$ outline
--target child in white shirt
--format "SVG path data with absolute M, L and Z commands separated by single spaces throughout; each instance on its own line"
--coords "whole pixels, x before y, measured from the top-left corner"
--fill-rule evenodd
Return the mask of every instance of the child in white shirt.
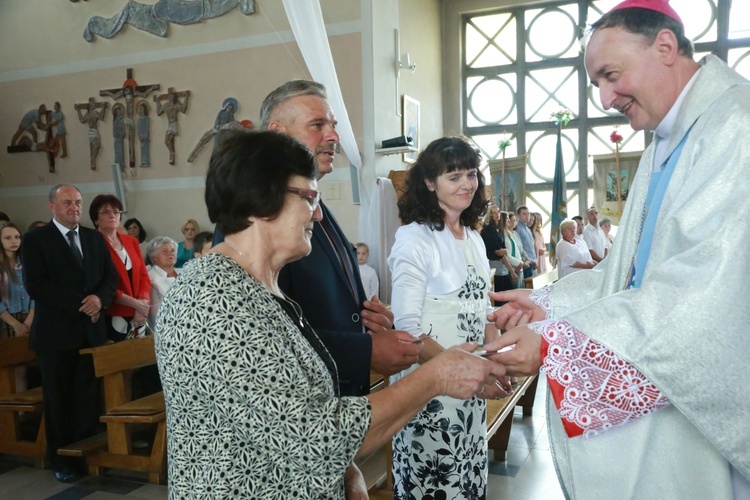
M 366 263 L 369 257 L 369 247 L 364 243 L 361 242 L 356 244 L 359 267 L 361 280 L 368 300 L 371 300 L 374 295 L 379 295 L 379 280 L 376 271 Z

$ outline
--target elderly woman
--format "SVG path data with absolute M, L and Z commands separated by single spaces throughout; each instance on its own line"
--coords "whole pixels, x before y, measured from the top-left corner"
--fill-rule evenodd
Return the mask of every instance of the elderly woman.
M 175 266 L 177 268 L 182 268 L 186 262 L 194 258 L 194 253 L 193 249 L 195 236 L 200 232 L 200 227 L 197 221 L 193 219 L 188 219 L 183 223 L 181 231 L 185 240 L 178 244 L 177 253 L 177 260 Z
M 151 294 L 151 303 L 149 313 L 149 326 L 154 329 L 156 317 L 158 311 L 162 300 L 174 282 L 180 270 L 176 268 L 177 243 L 169 237 L 158 237 L 151 240 L 148 245 L 148 257 L 152 263 L 152 267 L 148 273 L 152 283 Z
M 156 349 L 167 409 L 170 497 L 199 497 L 306 498 L 344 498 L 345 487 L 362 486 L 361 475 L 352 462 L 355 456 L 377 450 L 433 396 L 445 394 L 466 398 L 479 391 L 486 377 L 503 374 L 503 367 L 454 348 L 387 389 L 362 397 L 338 397 L 337 366 L 301 313 L 299 306 L 281 293 L 277 280 L 281 267 L 310 253 L 313 224 L 321 219 L 320 195 L 316 188 L 317 165 L 313 153 L 290 137 L 272 132 L 234 134 L 227 138 L 210 160 L 205 195 L 209 216 L 227 238 L 184 270 L 163 301 L 157 320 Z
M 115 195 L 101 194 L 92 199 L 89 209 L 89 215 L 95 228 L 101 233 L 109 249 L 113 263 L 118 275 L 118 282 L 115 300 L 105 311 L 106 316 L 107 334 L 110 340 L 117 341 L 124 340 L 129 332 L 145 324 L 149 313 L 151 282 L 137 240 L 129 235 L 122 234 L 117 230 L 120 226 L 123 205 Z
M 488 295 L 490 282 L 487 254 L 483 241 L 476 229 L 487 206 L 479 154 L 463 137 L 445 137 L 432 142 L 421 154 L 408 173 L 405 192 L 399 201 L 399 216 L 405 225 L 398 229 L 388 263 L 392 273 L 392 304 L 396 327 L 407 331 L 424 343 L 419 362 L 425 362 L 446 349 L 465 342 L 491 342 L 498 332 L 486 319 L 492 308 Z M 433 399 L 393 439 L 394 498 L 482 498 L 486 496 L 488 467 L 486 428 L 486 404 L 483 398 L 505 396 L 507 380 L 487 380 L 479 393 L 468 398 L 438 397 Z M 414 370 L 416 365 L 391 378 L 395 381 Z M 424 465 L 437 459 L 441 463 L 432 467 Z M 444 438 L 449 427 L 451 439 Z
M 577 223 L 573 220 L 566 219 L 560 224 L 562 239 L 557 243 L 555 252 L 558 268 L 558 277 L 561 278 L 582 269 L 592 269 L 597 264 L 592 259 L 588 248 L 584 240 L 576 238 Z

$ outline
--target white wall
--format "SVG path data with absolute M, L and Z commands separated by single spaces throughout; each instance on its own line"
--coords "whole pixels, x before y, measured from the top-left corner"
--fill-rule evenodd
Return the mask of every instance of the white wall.
M 179 116 L 180 132 L 176 139 L 177 165 L 170 166 L 163 141 L 167 118 L 155 116 L 152 101 L 151 124 L 151 169 L 136 168 L 127 182 L 128 217 L 139 217 L 150 236 L 167 235 L 180 240 L 179 229 L 186 218 L 196 218 L 203 228 L 211 228 L 203 202 L 203 185 L 211 144 L 190 164 L 185 159 L 203 133 L 211 127 L 225 97 L 236 97 L 241 105 L 235 117 L 257 123 L 260 103 L 268 92 L 288 79 L 310 77 L 291 33 L 281 1 L 257 1 L 258 13 L 246 17 L 236 10 L 224 16 L 190 26 L 171 25 L 168 38 L 162 38 L 128 27 L 110 40 L 99 38 L 90 44 L 81 37 L 88 19 L 96 14 L 107 18 L 117 13 L 126 2 L 50 2 L 46 0 L 3 0 L 0 4 L 0 42 L 5 49 L 0 54 L 0 137 L 7 147 L 23 115 L 43 102 L 50 109 L 55 101 L 60 101 L 67 120 L 69 158 L 57 158 L 57 173 L 49 173 L 44 153 L 9 153 L 0 148 L 0 208 L 23 227 L 35 219 L 50 220 L 45 198 L 50 187 L 58 183 L 74 183 L 83 191 L 85 204 L 99 193 L 114 191 L 110 167 L 113 157 L 111 102 L 105 120 L 99 124 L 102 144 L 97 171 L 90 171 L 87 128 L 78 122 L 73 106 L 95 96 L 100 102 L 99 89 L 122 87 L 127 68 L 133 68 L 137 84 L 161 83 L 161 94 L 169 87 L 193 92 L 188 113 Z M 400 156 L 375 155 L 381 140 L 401 134 L 400 93 L 420 100 L 423 145 L 443 135 L 441 31 L 441 0 L 320 0 L 344 98 L 364 162 L 361 179 L 365 197 L 377 176 L 386 176 L 390 170 L 406 168 Z M 335 164 L 336 170 L 321 182 L 321 191 L 349 237 L 357 240 L 359 206 L 353 204 L 348 160 L 341 154 Z M 396 89 L 394 28 L 400 28 L 402 52 L 409 52 L 418 69 L 415 74 L 401 70 L 398 95 Z

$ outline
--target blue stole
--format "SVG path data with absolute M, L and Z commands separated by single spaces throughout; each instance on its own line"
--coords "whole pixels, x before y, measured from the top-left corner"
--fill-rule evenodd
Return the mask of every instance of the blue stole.
M 656 223 L 664 195 L 689 133 L 689 130 L 684 136 L 681 141 L 666 161 L 661 171 L 652 173 L 644 209 L 645 220 L 635 257 L 631 268 L 630 279 L 626 288 L 639 288 L 641 283 L 650 252 Z

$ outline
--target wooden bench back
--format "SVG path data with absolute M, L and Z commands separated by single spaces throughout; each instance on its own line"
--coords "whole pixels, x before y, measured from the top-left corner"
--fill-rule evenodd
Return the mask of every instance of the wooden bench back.
M 29 339 L 28 335 L 23 337 L 15 337 L 0 339 L 0 367 L 13 366 L 32 361 L 36 358 L 36 354 L 28 348 Z
M 80 354 L 92 354 L 95 374 L 103 379 L 105 403 L 106 411 L 130 401 L 131 390 L 130 385 L 130 377 L 126 377 L 125 373 L 136 368 L 156 364 L 155 348 L 153 336 L 124 341 L 81 350 Z
M 16 392 L 15 379 L 15 366 L 32 361 L 37 357 L 34 352 L 28 348 L 29 336 L 23 337 L 15 337 L 0 339 L 0 395 L 14 394 Z
M 80 350 L 81 354 L 92 354 L 95 372 L 97 377 L 103 377 L 107 375 L 127 370 L 155 364 L 156 360 L 153 335 L 142 338 L 124 341 Z
M 524 284 L 525 288 L 530 289 L 537 289 L 553 283 L 558 280 L 558 270 L 559 269 L 555 268 L 545 273 L 527 278 L 524 279 Z

